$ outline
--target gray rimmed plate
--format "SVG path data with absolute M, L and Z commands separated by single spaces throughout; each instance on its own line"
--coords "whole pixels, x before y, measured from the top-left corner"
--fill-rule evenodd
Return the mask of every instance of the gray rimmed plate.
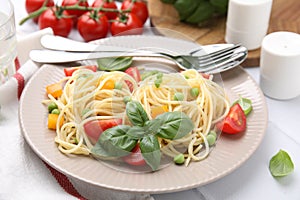
M 55 133 L 47 128 L 47 113 L 45 108 L 41 101 L 45 99 L 45 86 L 57 81 L 64 76 L 63 68 L 59 66 L 47 65 L 43 65 L 35 75 L 30 79 L 23 92 L 20 102 L 20 108 L 19 116 L 21 129 L 27 142 L 39 157 L 51 166 L 66 175 L 96 186 L 116 190 L 143 193 L 159 193 L 179 191 L 194 188 L 214 181 L 223 177 L 236 169 L 244 163 L 255 151 L 263 139 L 267 125 L 267 109 L 264 97 L 260 89 L 254 80 L 240 66 L 221 74 L 224 86 L 231 100 L 237 99 L 239 95 L 252 99 L 253 104 L 253 111 L 248 117 L 246 133 L 236 135 L 221 135 L 216 146 L 210 154 L 207 159 L 200 162 L 193 162 L 188 167 L 171 165 L 153 173 L 128 173 L 116 170 L 103 164 L 88 156 L 66 156 L 59 151 L 54 141 Z M 150 45 L 173 50 L 188 51 L 197 47 L 196 43 L 156 36 L 124 36 L 120 37 L 114 37 L 101 40 L 104 44 L 138 48 L 141 46 Z M 134 61 L 136 65 L 142 65 L 159 69 L 163 68 L 164 71 L 174 71 L 179 70 L 172 63 L 158 59 L 139 59 Z

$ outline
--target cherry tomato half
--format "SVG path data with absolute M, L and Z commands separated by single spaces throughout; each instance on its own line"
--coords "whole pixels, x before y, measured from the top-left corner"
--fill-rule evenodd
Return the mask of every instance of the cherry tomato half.
M 114 0 L 95 0 L 93 4 L 92 3 L 92 7 L 98 8 L 100 7 L 110 9 L 118 9 L 118 8 Z M 108 12 L 104 12 L 108 19 L 111 20 L 116 18 L 118 13 L 119 12 L 115 12 L 107 11 Z
M 42 7 L 42 6 L 46 0 L 26 0 L 25 5 L 27 13 L 29 14 L 37 10 Z M 50 7 L 54 6 L 54 1 L 52 0 L 48 0 L 47 6 Z M 34 17 L 36 18 L 33 18 L 34 22 L 38 23 L 38 17 Z
M 147 6 L 143 1 L 139 0 L 125 0 L 122 2 L 121 9 L 122 10 L 131 10 L 130 12 L 135 14 L 142 22 L 142 24 L 144 24 L 149 16 Z
M 126 13 L 128 14 L 123 14 L 117 17 L 115 21 L 111 23 L 111 33 L 113 36 L 118 35 L 135 35 L 142 34 L 143 32 L 143 25 L 141 21 L 135 14 L 131 13 Z
M 67 17 L 63 17 L 64 16 L 68 16 L 68 13 L 65 11 L 62 12 L 62 17 L 60 18 L 58 19 L 55 14 L 56 11 L 57 13 L 56 9 L 52 8 L 49 8 L 40 15 L 38 23 L 39 24 L 39 28 L 42 29 L 49 27 L 51 27 L 52 28 L 55 35 L 58 35 L 63 37 L 67 37 L 71 31 L 71 30 L 73 26 L 73 21 L 72 19 Z
M 77 28 L 80 34 L 86 42 L 106 37 L 108 33 L 109 29 L 109 22 L 107 18 L 104 14 L 101 13 L 87 12 L 79 18 L 77 24 Z
M 92 143 L 96 143 L 98 140 L 101 134 L 102 133 L 107 129 L 111 128 L 115 126 L 123 124 L 122 123 L 122 119 L 104 119 L 100 120 L 95 120 L 87 122 L 84 125 L 84 129 L 87 136 L 91 139 Z
M 64 68 L 65 77 L 66 76 L 72 76 L 73 73 L 77 70 L 81 68 L 88 69 L 95 72 L 97 71 L 97 66 L 95 65 L 91 65 L 89 66 L 73 67 Z
M 228 114 L 223 121 L 217 124 L 217 128 L 221 130 L 222 132 L 230 134 L 236 134 L 242 132 L 246 130 L 246 116 L 244 112 L 239 104 L 236 104 L 231 107 L 229 112 Z
M 130 165 L 137 166 L 142 166 L 146 164 L 146 163 L 143 157 L 140 149 L 139 144 L 137 144 L 133 149 L 129 155 L 124 157 L 123 158 L 124 161 Z
M 139 71 L 137 67 L 129 67 L 129 68 L 125 70 L 125 74 L 126 73 L 136 80 L 138 82 L 142 81 L 141 80 L 141 76 Z M 133 92 L 133 84 L 129 81 L 125 80 L 127 81 L 125 81 L 128 86 L 131 92 L 132 90 Z

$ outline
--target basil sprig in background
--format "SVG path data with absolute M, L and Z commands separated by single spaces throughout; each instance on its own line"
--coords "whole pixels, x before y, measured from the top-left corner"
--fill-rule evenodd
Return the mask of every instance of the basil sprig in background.
M 155 119 L 150 120 L 146 112 L 138 101 L 131 101 L 126 104 L 126 113 L 130 121 L 133 126 L 123 125 L 118 125 L 103 132 L 99 138 L 96 144 L 92 149 L 92 153 L 95 155 L 105 157 L 122 157 L 130 154 L 132 150 L 138 143 L 143 157 L 148 165 L 152 168 L 153 171 L 157 170 L 160 164 L 161 158 L 160 144 L 157 137 L 173 140 L 182 138 L 193 130 L 194 125 L 191 119 L 185 114 L 179 111 L 173 112 L 167 112 L 160 115 Z

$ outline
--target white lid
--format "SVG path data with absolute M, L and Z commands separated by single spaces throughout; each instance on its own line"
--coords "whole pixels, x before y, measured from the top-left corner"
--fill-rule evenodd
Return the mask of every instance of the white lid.
M 300 34 L 295 33 L 291 32 L 287 32 L 281 31 L 283 32 L 275 32 L 267 35 L 263 40 L 263 48 L 270 53 L 275 55 L 286 56 L 299 56 L 300 59 Z

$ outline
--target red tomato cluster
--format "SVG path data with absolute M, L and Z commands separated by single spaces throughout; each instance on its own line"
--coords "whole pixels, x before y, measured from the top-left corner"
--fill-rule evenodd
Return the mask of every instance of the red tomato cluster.
M 43 29 L 47 27 L 51 27 L 56 35 L 67 37 L 71 31 L 73 27 L 76 27 L 81 36 L 86 42 L 106 37 L 109 32 L 114 36 L 119 35 L 142 34 L 143 30 L 143 26 L 148 17 L 147 5 L 141 0 L 124 0 L 119 10 L 116 3 L 114 0 L 95 0 L 90 6 L 87 0 L 63 0 L 60 6 L 54 6 L 53 0 L 26 0 L 26 9 L 29 14 L 41 8 L 45 4 L 49 8 L 42 12 L 38 19 L 34 18 L 38 23 L 40 29 Z

